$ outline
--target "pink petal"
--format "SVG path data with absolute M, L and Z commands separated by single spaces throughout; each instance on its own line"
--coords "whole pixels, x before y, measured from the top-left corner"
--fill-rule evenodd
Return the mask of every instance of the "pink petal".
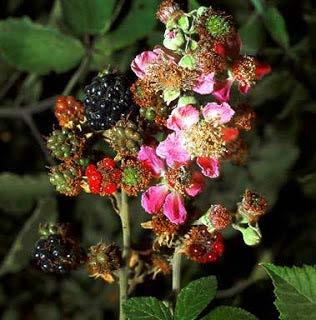
M 186 162 L 190 160 L 190 156 L 189 154 L 185 149 L 183 145 L 184 144 L 181 135 L 174 133 L 168 135 L 166 139 L 159 144 L 156 150 L 156 153 L 162 158 L 166 159 L 168 166 L 172 166 L 176 164 L 186 163 Z
M 142 194 L 141 203 L 141 204 L 145 211 L 151 214 L 158 213 L 161 209 L 165 201 L 167 195 L 169 191 L 168 190 L 167 186 L 163 185 L 159 185 L 161 186 L 153 186 L 151 187 Z
M 208 157 L 198 157 L 197 159 L 197 163 L 202 170 L 202 173 L 206 176 L 211 178 L 215 178 L 219 176 L 219 162 L 217 159 Z
M 181 106 L 174 109 L 170 115 L 167 121 L 167 127 L 172 130 L 177 131 L 190 128 L 193 125 L 199 121 L 199 112 L 194 106 L 190 105 L 185 105 L 187 106 Z
M 158 54 L 153 51 L 145 51 L 135 57 L 131 64 L 131 68 L 134 72 L 139 78 L 142 78 L 146 76 L 147 69 L 150 64 L 157 60 L 158 56 Z
M 145 146 L 147 145 L 142 145 L 138 154 L 138 160 L 142 161 L 152 172 L 154 175 L 159 176 L 161 175 L 165 168 L 164 161 L 157 156 L 156 151 L 153 147 Z
M 203 175 L 199 172 L 198 171 L 194 171 L 192 175 L 192 182 L 190 186 L 186 188 L 186 191 L 188 195 L 193 197 L 200 193 L 203 190 L 204 186 L 204 179 Z
M 230 106 L 228 103 L 225 102 L 221 104 L 213 103 L 208 103 L 202 110 L 203 115 L 204 117 L 207 121 L 214 120 L 218 120 L 219 125 L 220 124 L 224 124 L 230 121 L 235 112 Z
M 202 74 L 197 80 L 197 82 L 194 88 L 193 89 L 194 92 L 201 94 L 209 94 L 213 92 L 214 84 L 214 72 L 207 74 Z
M 225 102 L 229 100 L 230 98 L 230 92 L 233 82 L 233 80 L 229 79 L 228 80 L 221 82 L 216 83 L 213 91 L 212 94 L 217 100 L 221 102 Z
M 187 212 L 184 206 L 182 198 L 178 193 L 169 193 L 165 199 L 165 202 L 163 206 L 163 212 L 164 214 L 172 223 L 177 224 L 181 224 L 185 221 L 187 216 Z

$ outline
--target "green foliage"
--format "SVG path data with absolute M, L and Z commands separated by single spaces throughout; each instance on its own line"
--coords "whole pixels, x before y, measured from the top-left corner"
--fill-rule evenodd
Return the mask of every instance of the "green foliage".
M 48 180 L 47 174 L 45 173 L 35 176 L 21 176 L 10 173 L 2 173 L 0 176 L 0 208 L 8 212 L 24 213 L 30 210 L 34 204 L 35 200 L 48 195 L 52 192 L 52 188 Z
M 64 72 L 74 67 L 78 64 L 84 53 L 83 47 L 79 41 L 69 36 L 67 36 L 50 27 L 41 25 L 33 22 L 28 18 L 11 18 L 6 20 L 0 21 L 0 44 L 1 54 L 7 61 L 15 66 L 19 70 L 31 72 L 38 74 L 46 74 L 52 71 L 59 72 Z
M 177 320 L 192 320 L 196 319 L 198 315 L 202 312 L 215 296 L 217 288 L 217 282 L 215 277 L 211 276 L 212 277 L 206 277 L 193 281 L 188 285 L 184 288 L 183 288 L 178 296 L 175 310 L 174 319 Z
M 172 316 L 169 310 L 165 304 L 157 299 L 153 297 L 141 297 L 139 298 L 132 298 L 127 301 L 124 306 L 124 311 L 129 320 L 171 320 Z
M 92 35 L 100 33 L 107 31 L 109 25 L 109 21 L 111 18 L 115 4 L 116 0 L 62 0 L 61 2 L 63 10 L 63 14 L 65 22 L 74 33 L 79 35 L 84 34 L 92 34 Z
M 164 304 L 164 303 L 152 297 L 142 297 L 132 298 L 127 301 L 123 307 L 126 315 L 130 320 L 180 320 L 195 320 L 199 315 L 207 306 L 211 302 L 215 296 L 217 288 L 217 282 L 215 276 L 208 276 L 191 282 L 186 287 L 182 289 L 177 297 L 176 305 L 173 317 L 168 309 Z M 200 320 L 257 320 L 254 316 L 242 309 L 222 306 L 215 309 L 209 314 Z
M 37 207 L 33 213 L 25 223 L 4 259 L 0 267 L 0 277 L 7 273 L 12 273 L 20 271 L 22 269 L 29 263 L 34 246 L 35 243 L 38 238 L 38 227 L 40 223 L 46 222 L 50 222 L 55 223 L 57 216 L 56 200 L 50 199 L 40 200 Z
M 258 319 L 255 316 L 244 310 L 239 308 L 227 306 L 221 306 L 216 308 L 212 311 L 206 316 L 201 319 L 202 320 L 254 320 Z
M 252 14 L 244 25 L 239 30 L 243 45 L 242 51 L 248 54 L 256 55 L 260 49 L 263 45 L 265 38 L 265 31 L 264 26 L 262 21 L 257 14 Z
M 123 48 L 133 44 L 134 42 L 144 38 L 149 35 L 156 24 L 155 14 L 158 4 L 158 0 L 146 1 L 148 0 L 134 0 L 131 9 L 125 18 L 121 22 L 117 28 L 113 31 L 97 38 L 95 44 L 95 48 L 96 52 L 93 56 L 93 63 L 96 65 L 102 64 L 103 58 L 112 52 Z
M 273 39 L 283 47 L 285 48 L 285 49 L 289 47 L 289 36 L 284 18 L 283 17 L 279 10 L 275 7 L 273 6 L 269 6 L 271 7 L 268 7 L 264 14 L 264 18 L 265 24 L 271 35 Z
M 305 266 L 301 268 L 295 267 L 290 268 L 288 267 L 281 267 L 270 264 L 263 264 L 263 266 L 271 278 L 272 279 L 275 290 L 276 299 L 275 304 L 280 314 L 280 320 L 316 320 L 316 268 L 311 266 Z

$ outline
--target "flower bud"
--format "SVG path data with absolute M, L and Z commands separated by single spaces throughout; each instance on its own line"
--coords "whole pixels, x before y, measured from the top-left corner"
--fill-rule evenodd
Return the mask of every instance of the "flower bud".
M 184 55 L 181 59 L 178 64 L 182 67 L 186 69 L 193 70 L 196 66 L 196 62 L 195 58 L 191 55 Z
M 183 35 L 181 31 L 176 29 L 172 29 L 174 30 L 166 30 L 164 37 L 163 45 L 167 48 L 174 51 L 179 49 L 185 42 L 184 36 Z
M 190 105 L 196 105 L 198 102 L 194 96 L 183 96 L 179 98 L 178 103 L 178 107 L 180 107 Z

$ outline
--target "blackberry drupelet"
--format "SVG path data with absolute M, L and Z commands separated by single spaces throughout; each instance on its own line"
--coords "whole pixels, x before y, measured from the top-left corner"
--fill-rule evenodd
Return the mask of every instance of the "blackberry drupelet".
M 75 269 L 82 263 L 84 259 L 84 255 L 83 251 L 77 243 L 70 239 L 68 239 L 59 234 L 52 234 L 44 238 L 40 238 L 36 243 L 33 257 L 34 257 L 35 263 L 43 272 L 52 273 L 57 273 L 62 274 L 67 273 Z
M 117 121 L 124 117 L 132 118 L 137 114 L 137 109 L 132 100 L 131 96 L 130 87 L 126 78 L 122 75 L 114 73 L 102 74 L 93 79 L 90 85 L 86 86 L 85 91 L 84 106 L 88 125 L 95 130 L 105 130 L 115 125 Z

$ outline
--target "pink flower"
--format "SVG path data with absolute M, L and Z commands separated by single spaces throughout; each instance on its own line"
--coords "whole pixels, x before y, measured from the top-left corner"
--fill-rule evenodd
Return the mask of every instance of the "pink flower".
M 235 112 L 230 106 L 228 103 L 225 102 L 221 104 L 213 103 L 208 103 L 202 110 L 203 115 L 206 121 L 214 120 L 217 120 L 219 124 L 224 124 L 230 121 Z
M 140 78 L 142 78 L 146 76 L 147 69 L 149 65 L 156 61 L 158 58 L 158 54 L 153 51 L 145 51 L 135 57 L 131 64 L 131 68 L 136 75 Z
M 217 159 L 208 157 L 198 157 L 196 162 L 202 170 L 202 173 L 206 176 L 212 178 L 217 178 L 219 175 L 219 162 Z
M 169 117 L 167 121 L 167 127 L 172 130 L 177 131 L 187 129 L 199 121 L 199 112 L 194 106 L 190 105 L 185 105 L 187 106 L 181 106 L 174 109 Z
M 190 156 L 189 154 L 185 149 L 183 144 L 184 142 L 181 136 L 181 135 L 174 133 L 168 135 L 166 139 L 159 144 L 156 150 L 157 155 L 161 156 L 160 157 L 165 159 L 168 165 L 169 166 L 173 166 L 177 164 L 185 163 L 190 160 Z
M 215 83 L 214 78 L 214 72 L 207 74 L 202 74 L 197 80 L 197 82 L 194 88 L 193 89 L 194 92 L 201 94 L 209 94 L 213 92 L 214 84 Z
M 163 214 L 174 224 L 180 224 L 185 221 L 187 216 L 187 212 L 183 203 L 183 199 L 180 194 L 173 192 L 169 192 L 167 185 L 156 186 L 150 187 L 147 191 L 143 193 L 141 201 L 142 206 L 147 212 L 151 214 L 158 213 L 162 210 Z
M 158 48 L 157 48 L 152 51 L 145 51 L 135 57 L 131 64 L 131 68 L 136 75 L 140 78 L 144 78 L 146 75 L 148 71 L 148 67 L 152 64 L 158 62 L 159 59 L 165 59 L 171 62 L 174 62 L 174 57 L 171 56 L 165 53 L 162 49 Z
M 166 196 L 169 192 L 168 187 L 165 185 L 160 185 L 158 186 L 154 186 L 150 187 L 147 191 L 142 194 L 141 204 L 145 211 L 151 214 L 158 213 L 162 207 L 165 201 Z
M 143 161 L 146 166 L 151 170 L 154 175 L 159 176 L 164 172 L 165 168 L 165 166 L 164 161 L 157 156 L 156 151 L 153 147 L 145 146 L 147 145 L 142 145 L 138 154 L 138 160 Z
M 189 196 L 193 197 L 200 193 L 203 190 L 204 186 L 204 179 L 203 175 L 199 172 L 198 171 L 194 171 L 192 174 L 192 181 L 190 187 L 186 187 L 186 192 Z
M 138 156 L 138 159 L 144 162 L 149 167 L 159 173 L 158 177 L 164 178 L 162 181 L 163 184 L 151 187 L 142 194 L 141 204 L 147 213 L 152 214 L 162 212 L 173 224 L 181 224 L 186 220 L 187 214 L 184 204 L 183 195 L 175 190 L 175 183 L 178 183 L 177 180 L 173 181 L 165 178 L 165 170 L 169 169 L 164 166 L 164 162 L 155 153 L 155 149 L 147 146 L 142 146 Z M 193 197 L 200 193 L 203 189 L 204 185 L 204 177 L 199 171 L 193 171 L 189 181 L 186 182 L 186 186 L 184 186 L 184 190 L 187 195 Z M 186 166 L 182 169 L 186 170 Z
M 233 80 L 231 79 L 224 80 L 226 81 L 216 83 L 213 90 L 212 94 L 218 101 L 223 102 L 227 102 L 230 98 L 230 93 L 233 82 Z
M 187 212 L 183 203 L 183 201 L 182 196 L 177 193 L 169 193 L 166 198 L 163 206 L 163 210 L 164 214 L 172 223 L 177 224 L 181 224 L 185 222 L 187 216 Z

